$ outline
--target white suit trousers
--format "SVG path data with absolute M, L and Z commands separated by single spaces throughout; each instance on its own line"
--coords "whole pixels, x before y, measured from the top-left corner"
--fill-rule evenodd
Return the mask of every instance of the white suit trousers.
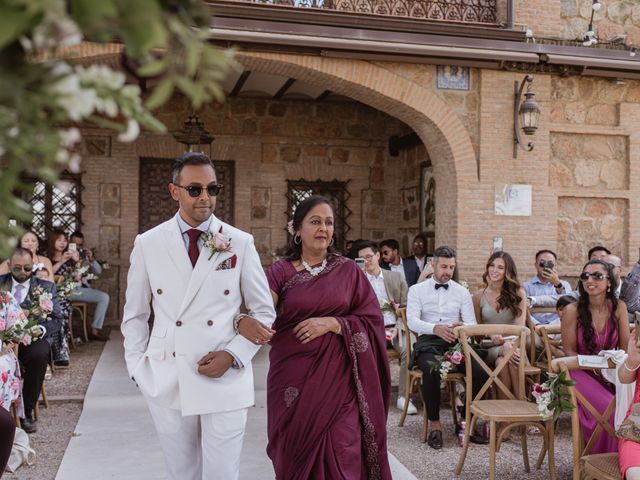
M 147 401 L 154 422 L 164 456 L 168 480 L 237 480 L 239 475 L 240 458 L 248 408 L 224 412 L 200 415 L 182 416 L 180 411 L 159 406 Z

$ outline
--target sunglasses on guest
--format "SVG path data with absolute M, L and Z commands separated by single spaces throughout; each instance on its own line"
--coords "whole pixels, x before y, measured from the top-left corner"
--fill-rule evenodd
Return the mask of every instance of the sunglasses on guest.
M 195 185 L 184 186 L 180 185 L 174 184 L 176 187 L 181 188 L 187 191 L 188 195 L 193 198 L 196 198 L 200 196 L 203 190 L 207 190 L 206 191 L 208 195 L 214 197 L 218 195 L 223 188 L 223 184 L 213 184 L 205 186 Z
M 13 272 L 17 272 L 24 271 L 28 273 L 31 272 L 33 267 L 29 265 L 24 266 L 18 265 L 16 265 L 11 268 L 11 269 Z
M 580 276 L 580 280 L 584 282 L 588 280 L 591 278 L 594 280 L 599 281 L 603 280 L 608 277 L 607 276 L 601 272 L 596 271 L 591 273 L 587 272 L 582 272 Z

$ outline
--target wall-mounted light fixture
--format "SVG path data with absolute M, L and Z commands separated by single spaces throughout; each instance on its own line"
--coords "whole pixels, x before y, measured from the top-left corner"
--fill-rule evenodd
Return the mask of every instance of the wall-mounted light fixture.
M 195 146 L 204 145 L 209 145 L 214 141 L 214 136 L 205 130 L 203 123 L 197 115 L 193 114 L 186 119 L 184 123 L 183 129 L 173 134 L 174 137 L 178 142 L 187 146 L 187 151 L 192 152 Z
M 522 148 L 526 151 L 531 151 L 535 147 L 531 141 L 525 147 L 520 132 L 521 127 L 525 135 L 534 135 L 537 129 L 540 109 L 534 98 L 536 93 L 531 92 L 531 84 L 533 80 L 533 75 L 527 75 L 518 86 L 517 80 L 514 84 L 514 143 L 513 158 L 517 158 L 518 147 Z M 520 102 L 525 85 L 527 83 L 527 89 L 524 102 Z

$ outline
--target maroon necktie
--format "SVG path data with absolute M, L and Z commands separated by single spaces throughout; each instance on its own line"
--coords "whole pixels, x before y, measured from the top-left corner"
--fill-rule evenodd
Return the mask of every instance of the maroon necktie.
M 199 238 L 203 232 L 197 229 L 191 229 L 186 232 L 189 238 L 188 254 L 191 261 L 193 268 L 196 264 L 199 256 L 199 251 L 197 242 Z

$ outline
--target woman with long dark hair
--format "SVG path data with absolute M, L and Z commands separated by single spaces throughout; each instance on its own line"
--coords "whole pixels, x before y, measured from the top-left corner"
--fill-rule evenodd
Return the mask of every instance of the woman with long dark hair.
M 482 278 L 486 287 L 482 290 L 475 293 L 473 299 L 477 323 L 515 325 L 524 326 L 526 322 L 526 295 L 518 279 L 516 265 L 512 257 L 506 252 L 499 251 L 493 253 L 488 260 Z M 511 342 L 499 335 L 493 335 L 491 339 L 493 346 L 488 349 L 487 363 L 491 365 L 499 365 L 504 359 L 505 354 L 511 347 Z M 499 377 L 506 386 L 518 396 L 518 373 L 517 364 L 519 357 L 519 352 L 513 355 L 514 361 L 508 366 L 500 371 Z M 506 398 L 506 394 L 499 390 L 500 398 Z
M 33 271 L 34 273 L 42 269 L 45 269 L 52 273 L 52 264 L 49 258 L 38 253 L 40 250 L 40 241 L 37 235 L 32 230 L 27 230 L 20 236 L 19 246 L 31 252 L 33 261 Z M 7 260 L 0 265 L 0 275 L 10 273 L 9 266 L 9 260 Z
M 578 287 L 580 295 L 577 303 L 565 306 L 566 313 L 561 324 L 562 341 L 565 354 L 569 356 L 580 355 L 598 355 L 601 350 L 626 349 L 629 339 L 629 325 L 626 305 L 615 296 L 617 284 L 611 265 L 600 260 L 591 260 L 583 267 Z M 601 376 L 590 372 L 577 370 L 572 373 L 572 378 L 576 383 L 576 389 L 603 415 L 615 393 L 615 387 Z M 593 447 L 592 453 L 617 452 L 617 439 L 602 431 Z M 578 404 L 579 416 L 584 437 L 588 439 L 596 427 L 597 422 L 587 409 Z M 613 428 L 613 415 L 609 421 Z
M 333 242 L 335 216 L 329 200 L 320 196 L 312 196 L 299 204 L 289 225 L 290 240 L 285 258 L 276 262 L 269 268 L 267 275 L 277 311 L 277 319 L 273 326 L 276 332 L 271 340 L 270 363 L 267 387 L 268 441 L 267 453 L 273 462 L 277 480 L 334 479 L 391 479 L 386 444 L 386 421 L 390 391 L 389 373 L 383 317 L 374 292 L 364 274 L 352 260 L 334 253 Z

